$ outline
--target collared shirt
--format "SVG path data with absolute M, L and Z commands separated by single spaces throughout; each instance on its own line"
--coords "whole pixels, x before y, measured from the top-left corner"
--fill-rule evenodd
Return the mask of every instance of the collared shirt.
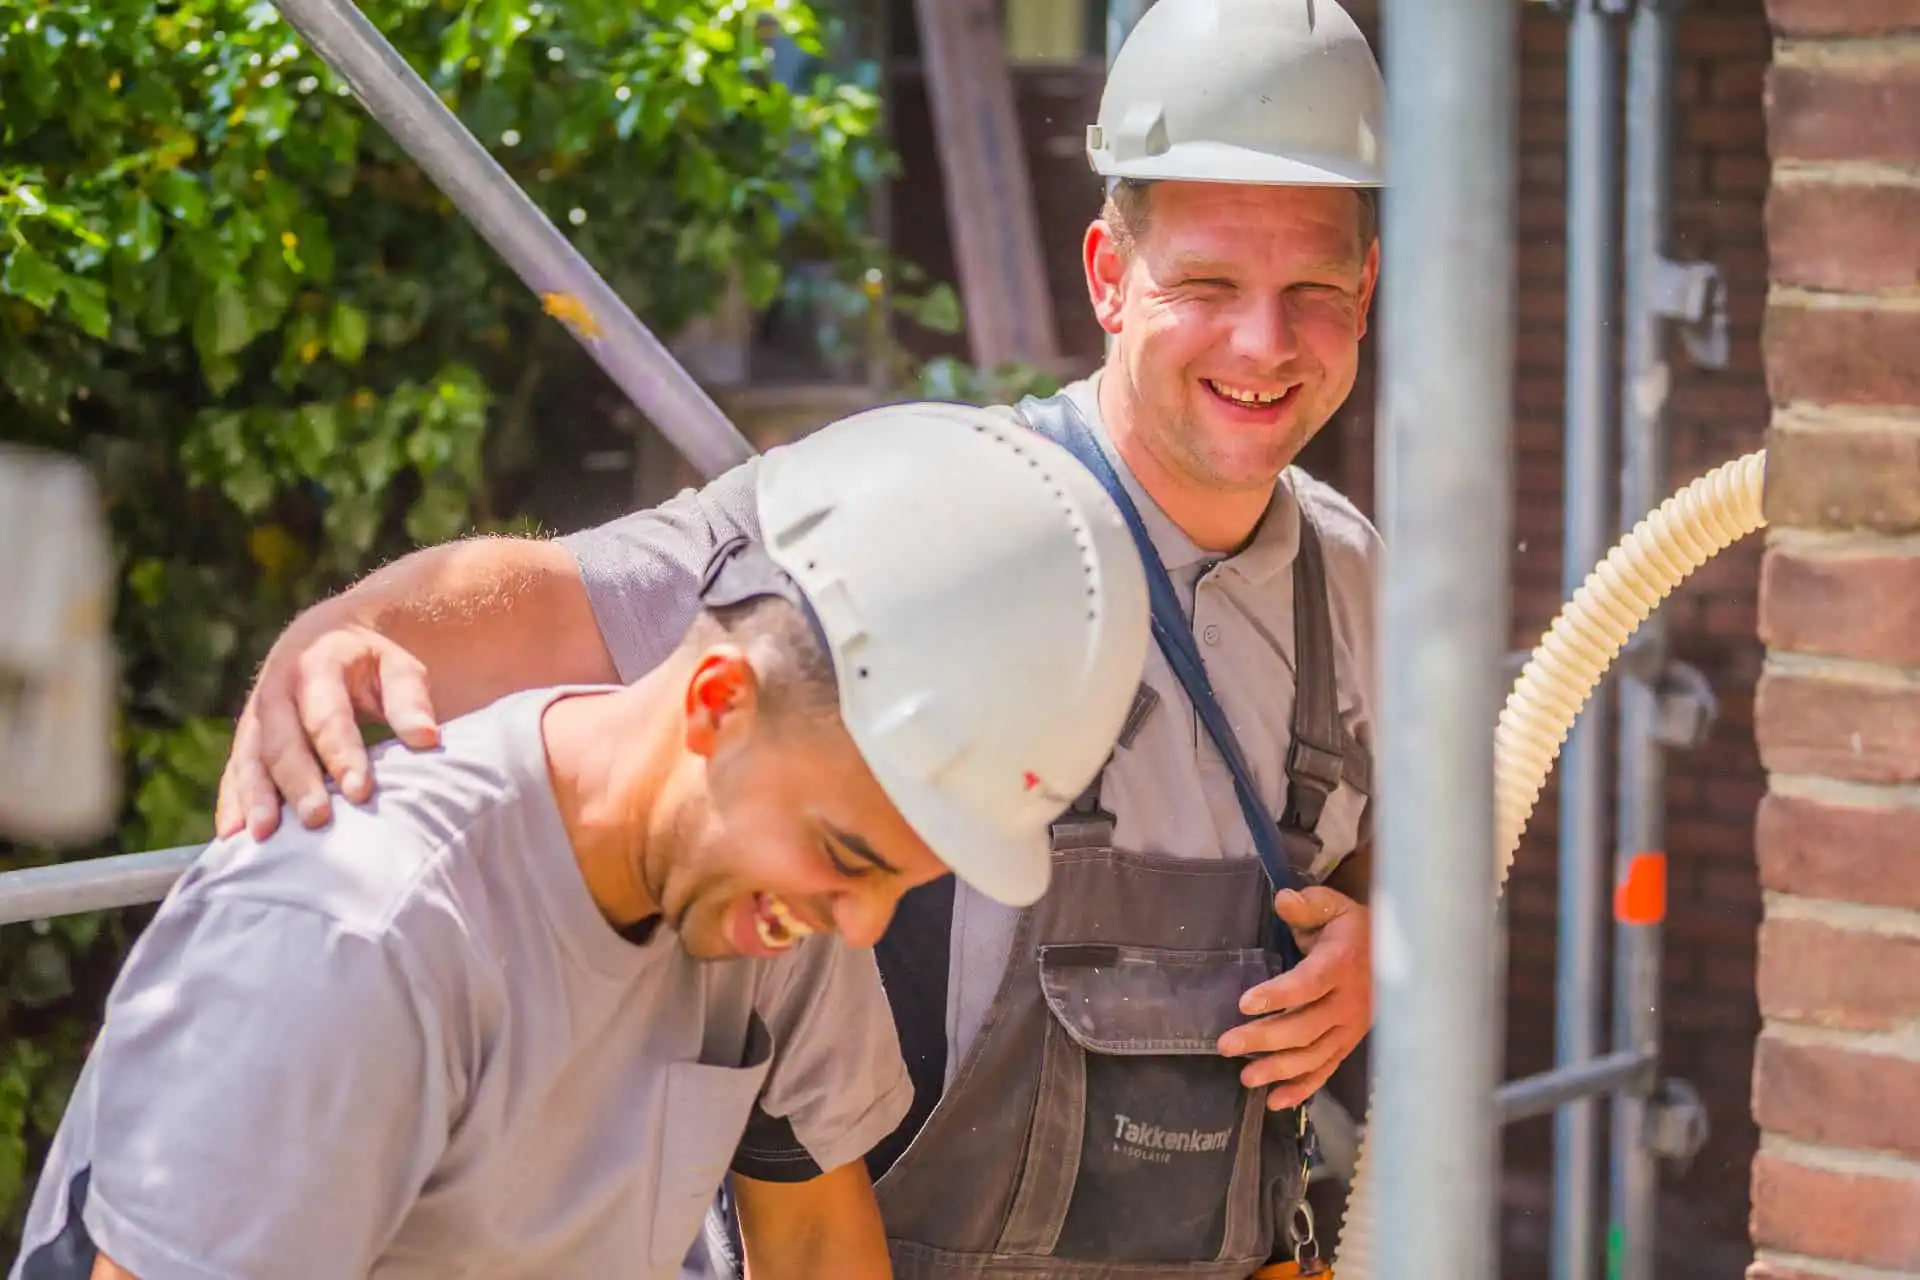
M 1285 772 L 1294 704 L 1293 564 L 1299 548 L 1301 503 L 1311 504 L 1323 540 L 1343 724 L 1359 743 L 1372 747 L 1372 664 L 1375 660 L 1374 587 L 1380 552 L 1379 535 L 1355 506 L 1329 486 L 1294 468 L 1286 472 L 1250 542 L 1230 556 L 1201 550 L 1150 497 L 1119 456 L 1100 415 L 1097 375 L 1067 388 L 1136 506 L 1188 615 L 1212 684 L 1271 816 L 1283 813 L 1289 789 Z M 1101 805 L 1115 816 L 1115 842 L 1119 847 L 1168 856 L 1247 859 L 1257 855 L 1235 793 L 1232 775 L 1158 647 L 1150 645 L 1144 679 L 1159 703 L 1128 746 L 1118 749 L 1101 780 Z M 1016 913 L 961 885 L 957 886 L 949 982 L 947 1078 L 950 1082 L 986 1015 L 1005 969 Z M 1323 881 L 1356 847 L 1367 799 L 1345 781 L 1329 799 L 1318 825 L 1323 849 L 1313 866 L 1297 868 L 1312 881 Z

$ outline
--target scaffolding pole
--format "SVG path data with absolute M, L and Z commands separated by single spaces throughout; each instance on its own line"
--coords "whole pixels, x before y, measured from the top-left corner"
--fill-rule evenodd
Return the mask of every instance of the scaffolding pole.
M 1623 528 L 1656 505 L 1667 488 L 1665 409 L 1672 376 L 1665 349 L 1670 268 L 1666 253 L 1670 223 L 1669 192 L 1674 50 L 1674 0 L 1639 0 L 1631 20 L 1628 61 L 1624 238 L 1626 299 L 1623 355 L 1620 509 Z M 1616 880 L 1624 881 L 1643 858 L 1658 860 L 1664 855 L 1664 747 L 1660 738 L 1659 680 L 1666 666 L 1665 619 L 1657 609 L 1634 636 L 1638 656 L 1619 685 L 1619 719 Z M 1640 1089 L 1618 1094 L 1613 1108 L 1609 1228 L 1610 1275 L 1617 1280 L 1653 1280 L 1658 1181 L 1655 1151 L 1648 1140 L 1653 1071 Z M 1613 1046 L 1616 1052 L 1637 1051 L 1657 1060 L 1659 1046 L 1662 921 L 1622 922 L 1615 928 Z
M 1609 479 L 1613 430 L 1613 347 L 1616 292 L 1618 81 L 1614 0 L 1573 0 L 1567 54 L 1567 291 L 1563 599 L 1570 599 L 1608 549 L 1614 524 Z M 1602 911 L 1606 886 L 1606 806 L 1609 685 L 1603 684 L 1577 719 L 1560 758 L 1558 929 L 1556 956 L 1556 1067 L 1575 1072 L 1597 1057 L 1601 1043 L 1605 948 Z M 1554 1116 L 1551 1280 L 1592 1280 L 1598 1259 L 1599 1155 L 1596 1146 L 1596 1103 L 1590 1095 L 1564 1105 Z
M 754 451 L 709 396 L 350 0 L 274 0 L 284 19 L 345 82 L 372 118 L 392 136 L 530 289 L 540 296 L 614 382 L 697 470 L 710 479 L 748 458 Z
M 1514 340 L 1513 227 L 1518 6 L 1507 0 L 1385 0 L 1382 43 L 1387 68 L 1389 185 L 1384 195 L 1379 481 L 1385 553 L 1380 600 L 1380 773 L 1374 950 L 1378 1018 L 1373 1032 L 1375 1187 L 1368 1232 L 1380 1252 L 1372 1268 L 1382 1276 L 1482 1280 L 1495 1274 L 1496 1086 L 1503 1033 L 1497 974 L 1493 727 L 1503 693 L 1502 659 L 1509 626 L 1511 384 Z

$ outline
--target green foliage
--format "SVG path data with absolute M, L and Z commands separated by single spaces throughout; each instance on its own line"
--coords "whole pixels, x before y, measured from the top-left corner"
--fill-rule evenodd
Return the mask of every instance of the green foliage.
M 0 436 L 87 456 L 105 493 L 125 575 L 118 610 L 129 799 L 118 847 L 145 848 L 205 840 L 231 722 L 266 646 L 295 609 L 411 545 L 511 523 L 492 501 L 505 469 L 538 458 L 538 406 L 568 384 L 599 376 L 576 345 L 264 0 L 0 0 Z M 802 239 L 816 257 L 853 253 L 855 216 L 886 161 L 872 140 L 878 107 L 871 89 L 821 74 L 795 89 L 771 74 L 774 37 L 819 54 L 824 34 L 812 8 L 798 0 L 360 0 L 360 7 L 656 332 L 669 333 L 710 306 L 732 272 L 760 304 L 779 289 L 783 246 Z M 89 1024 L 136 923 L 114 914 L 0 931 L 0 1239 L 69 1088 Z M 0 847 L 0 867 L 49 860 L 51 851 Z

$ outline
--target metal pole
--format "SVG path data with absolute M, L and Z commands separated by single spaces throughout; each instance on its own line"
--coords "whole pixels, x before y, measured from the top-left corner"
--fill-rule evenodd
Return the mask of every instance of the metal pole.
M 1670 380 L 1662 299 L 1668 233 L 1674 18 L 1671 0 L 1641 0 L 1633 14 L 1629 39 L 1625 236 L 1626 310 L 1622 399 L 1621 527 L 1634 523 L 1665 496 L 1667 486 L 1665 408 Z M 1657 681 L 1666 657 L 1664 618 L 1657 610 L 1634 637 L 1641 652 L 1620 681 L 1616 878 L 1625 880 L 1637 855 L 1664 850 L 1664 749 L 1657 736 Z M 1655 1156 L 1646 1139 L 1649 1098 L 1645 1091 L 1618 1095 L 1613 1108 L 1609 1249 L 1613 1280 L 1652 1280 L 1658 1188 Z M 1661 924 L 1622 922 L 1616 925 L 1613 1048 L 1658 1052 Z
M 1567 149 L 1567 292 L 1563 598 L 1570 598 L 1608 549 L 1612 525 L 1608 476 L 1613 419 L 1611 354 L 1615 311 L 1616 157 L 1619 92 L 1616 76 L 1616 36 L 1606 0 L 1574 0 L 1568 44 Z M 1560 758 L 1558 941 L 1556 953 L 1556 1065 L 1564 1070 L 1588 1063 L 1599 1053 L 1605 941 L 1600 910 L 1605 893 L 1607 686 L 1602 686 L 1575 723 Z M 1589 1096 L 1559 1109 L 1554 1121 L 1551 1275 L 1554 1280 L 1592 1280 L 1598 1259 L 1596 1220 L 1599 1204 L 1595 1101 Z
M 1569 1101 L 1614 1092 L 1627 1087 L 1638 1087 L 1653 1063 L 1644 1055 L 1629 1051 L 1591 1059 L 1577 1065 L 1504 1083 L 1496 1093 L 1496 1102 L 1502 1124 L 1510 1124 L 1565 1107 Z
M 710 478 L 751 457 L 753 450 L 704 391 L 374 27 L 349 0 L 275 0 L 283 17 L 345 81 L 371 116 L 392 136 L 529 287 L 545 299 L 562 299 L 560 316 L 593 358 L 695 468 Z
M 1388 72 L 1389 188 L 1384 194 L 1379 481 L 1385 554 L 1381 597 L 1381 788 L 1374 940 L 1376 993 L 1373 1221 L 1368 1223 L 1379 1275 L 1481 1280 L 1494 1274 L 1498 1124 L 1494 1101 L 1502 1037 L 1497 972 L 1492 729 L 1504 690 L 1501 665 L 1509 624 L 1511 378 L 1513 373 L 1513 225 L 1518 7 L 1505 0 L 1385 0 L 1382 43 Z
M 203 850 L 204 846 L 184 846 L 10 871 L 0 875 L 0 926 L 73 914 L 144 904 L 161 899 Z

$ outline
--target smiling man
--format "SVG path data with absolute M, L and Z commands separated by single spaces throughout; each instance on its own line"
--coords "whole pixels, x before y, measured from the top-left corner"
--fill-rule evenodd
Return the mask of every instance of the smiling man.
M 1056 890 L 1024 910 L 949 878 L 909 893 L 875 951 L 916 1091 L 911 1114 L 869 1157 L 898 1275 L 926 1280 L 1080 1280 L 1126 1273 L 1234 1280 L 1315 1249 L 1303 1205 L 1305 1108 L 1367 1033 L 1372 1017 L 1367 824 L 1379 536 L 1351 502 L 1291 464 L 1351 393 L 1379 270 L 1373 197 L 1384 176 L 1382 77 L 1362 33 L 1335 0 L 1156 0 L 1113 62 L 1088 154 L 1112 189 L 1084 238 L 1083 265 L 1093 312 L 1112 340 L 1103 369 L 1054 397 L 996 409 L 1009 422 L 1066 443 L 1129 510 L 1149 573 L 1167 577 L 1159 639 L 1114 757 L 1052 828 Z M 409 743 L 434 742 L 434 712 L 460 711 L 530 684 L 633 676 L 653 666 L 695 600 L 686 565 L 753 522 L 739 495 L 753 464 L 702 489 L 558 542 L 470 541 L 418 552 L 297 619 L 262 669 L 221 787 L 222 829 L 280 823 L 283 795 L 302 823 L 327 820 L 326 773 L 356 797 L 371 793 L 355 715 L 385 720 Z M 816 1172 L 801 1143 L 771 1126 L 756 1130 L 755 1149 L 797 1178 Z
M 696 604 L 680 633 L 632 684 L 518 692 L 448 724 L 434 751 L 377 750 L 380 791 L 368 804 L 336 804 L 329 826 L 218 840 L 177 885 L 127 960 L 29 1213 L 16 1280 L 501 1276 L 570 1278 L 675 1276 L 729 1167 L 756 1280 L 886 1277 L 888 1250 L 862 1155 L 901 1121 L 912 1095 L 871 952 L 903 894 L 952 870 L 1013 910 L 1035 902 L 1050 880 L 1048 825 L 1107 759 L 1132 702 L 1148 639 L 1141 566 L 1114 504 L 1068 454 L 985 411 L 920 404 L 861 414 L 762 458 L 741 497 L 761 535 L 729 537 L 681 568 L 697 575 Z

